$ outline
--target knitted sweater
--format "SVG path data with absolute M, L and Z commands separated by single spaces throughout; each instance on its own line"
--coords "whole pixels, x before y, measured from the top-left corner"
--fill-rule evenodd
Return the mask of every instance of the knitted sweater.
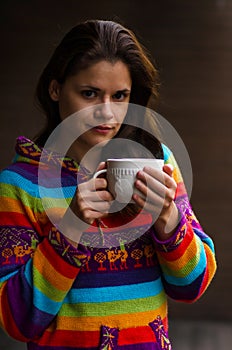
M 171 163 L 174 167 L 174 177 L 178 185 L 175 200 L 181 215 L 181 219 L 174 235 L 166 241 L 159 241 L 152 226 L 149 226 L 150 216 L 145 214 L 132 222 L 131 226 L 122 230 L 118 244 L 105 248 L 92 244 L 102 239 L 97 226 L 87 230 L 77 248 L 71 245 L 50 221 L 41 201 L 38 183 L 38 166 L 41 153 L 41 149 L 28 139 L 21 137 L 17 139 L 16 149 L 17 155 L 13 163 L 0 173 L 0 324 L 11 337 L 28 344 L 28 350 L 82 350 L 87 349 L 152 350 L 171 349 L 171 343 L 168 337 L 167 296 L 179 301 L 193 302 L 203 294 L 215 273 L 216 266 L 212 241 L 203 231 L 190 206 L 178 167 L 172 154 L 167 147 L 163 146 L 165 163 Z M 73 196 L 78 182 L 85 181 L 87 174 L 70 159 L 60 159 L 58 155 L 50 154 L 48 175 L 53 181 L 51 169 L 58 163 L 62 162 L 62 180 L 63 192 L 69 203 Z M 107 227 L 102 227 L 105 239 L 114 237 L 119 223 L 123 223 L 123 218 L 115 213 L 115 217 L 104 221 Z M 47 198 L 52 215 L 61 217 L 66 209 L 58 197 L 51 192 L 51 197 Z M 133 236 L 136 232 L 137 236 L 124 245 L 123 237 Z

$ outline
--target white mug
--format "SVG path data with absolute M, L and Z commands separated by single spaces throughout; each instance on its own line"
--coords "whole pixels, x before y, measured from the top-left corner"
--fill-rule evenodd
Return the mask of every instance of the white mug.
M 132 196 L 135 192 L 141 194 L 134 186 L 135 181 L 137 172 L 147 166 L 157 169 L 162 170 L 164 163 L 164 159 L 142 158 L 118 158 L 113 159 L 107 159 L 106 163 L 108 168 L 100 170 L 93 175 L 93 179 L 97 177 L 101 174 L 106 173 L 106 176 L 108 184 L 108 188 L 111 193 L 116 200 L 121 203 L 134 203 Z

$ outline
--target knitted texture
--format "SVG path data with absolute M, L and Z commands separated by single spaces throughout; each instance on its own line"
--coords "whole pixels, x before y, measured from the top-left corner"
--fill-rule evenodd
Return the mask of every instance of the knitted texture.
M 46 212 L 41 200 L 38 183 L 38 166 L 42 150 L 27 138 L 19 137 L 16 146 L 17 155 L 13 163 L 0 173 L 0 323 L 4 330 L 15 339 L 28 343 L 28 350 L 45 350 L 122 349 L 171 350 L 171 343 L 168 337 L 167 296 L 180 301 L 193 302 L 203 294 L 215 273 L 216 266 L 212 241 L 203 231 L 190 206 L 180 173 L 172 154 L 167 147 L 163 146 L 165 163 L 171 163 L 174 167 L 174 177 L 178 186 L 175 200 L 181 215 L 181 220 L 173 236 L 165 242 L 159 241 L 153 228 L 149 228 L 150 215 L 142 215 L 120 233 L 118 244 L 102 248 L 95 245 L 102 238 L 97 227 L 93 227 L 84 233 L 77 248 L 71 245 L 50 221 L 47 215 L 47 209 L 55 219 L 61 218 L 67 208 L 56 194 L 56 179 L 52 171 L 56 164 L 62 164 L 62 180 L 63 192 L 69 204 L 79 182 L 84 181 L 88 178 L 88 173 L 69 158 L 62 159 L 56 154 L 48 154 L 47 176 L 51 181 L 51 196 L 46 199 Z M 124 222 L 120 214 L 115 214 L 114 219 L 109 218 L 104 220 L 105 226 L 101 226 L 105 239 L 118 239 L 117 226 Z M 139 237 L 125 244 L 124 237 L 133 237 Z

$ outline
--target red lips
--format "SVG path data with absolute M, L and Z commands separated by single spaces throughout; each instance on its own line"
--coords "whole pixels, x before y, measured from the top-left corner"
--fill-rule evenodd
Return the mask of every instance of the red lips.
M 96 126 L 92 129 L 96 132 L 102 134 L 106 134 L 113 129 L 112 128 L 112 127 L 105 125 L 100 125 Z
M 105 125 L 99 125 L 94 128 L 105 130 L 113 129 L 109 126 Z

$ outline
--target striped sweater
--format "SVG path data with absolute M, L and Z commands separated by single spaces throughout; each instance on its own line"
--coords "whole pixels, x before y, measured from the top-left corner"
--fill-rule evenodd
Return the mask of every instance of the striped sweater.
M 96 242 L 102 238 L 102 231 L 106 239 L 118 239 L 117 225 L 124 222 L 118 213 L 112 218 L 104 221 L 105 225 L 101 227 L 101 236 L 97 226 L 90 229 L 83 234 L 81 242 L 77 248 L 73 247 L 48 219 L 53 215 L 61 218 L 66 209 L 60 198 L 51 191 L 51 197 L 47 198 L 48 206 L 45 210 L 40 197 L 38 182 L 38 166 L 42 150 L 31 141 L 23 137 L 18 137 L 16 147 L 17 154 L 13 163 L 0 173 L 0 325 L 12 337 L 28 344 L 28 350 L 81 350 L 88 349 L 151 350 L 172 349 L 168 335 L 167 300 L 168 296 L 178 301 L 193 302 L 203 294 L 213 277 L 216 267 L 212 240 L 204 233 L 190 206 L 180 173 L 170 150 L 164 146 L 164 162 L 174 165 L 174 177 L 178 185 L 175 200 L 181 215 L 181 219 L 174 235 L 165 242 L 158 240 L 150 223 L 150 215 L 144 215 L 120 232 L 120 240 L 107 248 L 97 246 Z M 88 175 L 70 159 L 59 159 L 59 155 L 49 154 L 48 176 L 51 180 L 51 186 L 55 190 L 56 184 L 51 168 L 62 161 L 62 180 L 63 192 L 68 204 L 73 196 L 78 182 L 84 181 Z M 132 236 L 131 240 L 125 244 L 123 238 Z

